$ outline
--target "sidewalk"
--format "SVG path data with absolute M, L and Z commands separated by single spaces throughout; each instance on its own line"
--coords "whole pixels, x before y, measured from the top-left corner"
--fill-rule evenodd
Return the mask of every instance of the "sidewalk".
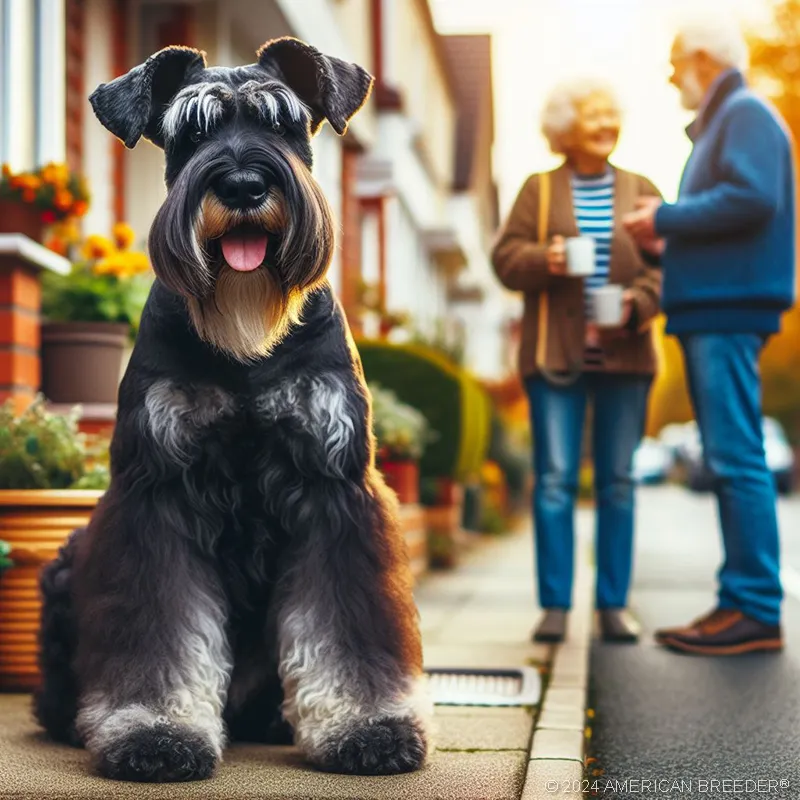
M 132 798 L 139 800 L 183 798 L 194 800 L 374 800 L 434 800 L 535 800 L 556 796 L 546 782 L 559 781 L 557 796 L 563 796 L 564 781 L 580 781 L 582 774 L 591 592 L 585 537 L 581 541 L 576 588 L 576 607 L 571 620 L 569 641 L 553 653 L 553 648 L 530 644 L 529 636 L 537 614 L 533 598 L 531 532 L 526 531 L 478 544 L 455 572 L 428 575 L 417 590 L 425 648 L 426 667 L 498 667 L 536 664 L 546 673 L 546 691 L 541 709 L 436 707 L 436 750 L 423 771 L 403 776 L 361 778 L 320 773 L 306 766 L 295 748 L 236 745 L 229 749 L 216 778 L 203 783 L 160 785 L 113 783 L 88 774 L 86 753 L 41 740 L 28 714 L 28 696 L 0 695 L 0 798 L 25 798 L 29 800 Z M 582 529 L 587 521 L 585 512 L 579 513 Z

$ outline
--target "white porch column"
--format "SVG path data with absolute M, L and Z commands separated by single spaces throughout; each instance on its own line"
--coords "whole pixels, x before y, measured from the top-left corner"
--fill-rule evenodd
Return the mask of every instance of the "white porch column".
M 36 147 L 35 160 L 38 165 L 52 161 L 59 162 L 65 161 L 66 125 L 65 46 L 65 15 L 64 0 L 36 0 L 35 41 L 35 51 L 37 64 L 36 75 L 36 108 L 35 137 Z

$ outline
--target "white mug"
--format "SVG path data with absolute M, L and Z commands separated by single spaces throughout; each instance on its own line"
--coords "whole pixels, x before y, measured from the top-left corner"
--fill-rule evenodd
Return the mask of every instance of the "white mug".
M 595 275 L 595 239 L 590 236 L 569 237 L 565 240 L 566 260 L 566 275 L 583 277 Z
M 597 288 L 592 291 L 592 301 L 595 321 L 599 327 L 619 327 L 622 323 L 624 307 L 623 292 L 623 286 L 611 284 Z

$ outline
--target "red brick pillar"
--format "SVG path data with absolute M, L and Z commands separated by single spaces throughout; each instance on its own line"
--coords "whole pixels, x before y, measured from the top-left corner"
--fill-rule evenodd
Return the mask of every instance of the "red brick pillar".
M 62 272 L 69 270 L 69 262 L 24 236 L 16 234 L 1 234 L 0 239 L 0 403 L 12 398 L 19 413 L 32 400 L 40 385 L 40 317 L 41 295 L 38 273 L 47 268 Z

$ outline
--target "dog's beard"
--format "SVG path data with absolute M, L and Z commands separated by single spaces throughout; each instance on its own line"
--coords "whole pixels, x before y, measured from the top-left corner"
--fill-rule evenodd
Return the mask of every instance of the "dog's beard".
M 188 299 L 188 307 L 193 324 L 199 336 L 208 343 L 244 362 L 267 356 L 288 332 L 292 325 L 300 322 L 303 298 L 299 293 L 284 295 L 273 273 L 269 269 L 260 268 L 252 272 L 239 272 L 225 267 L 217 278 L 213 296 Z

